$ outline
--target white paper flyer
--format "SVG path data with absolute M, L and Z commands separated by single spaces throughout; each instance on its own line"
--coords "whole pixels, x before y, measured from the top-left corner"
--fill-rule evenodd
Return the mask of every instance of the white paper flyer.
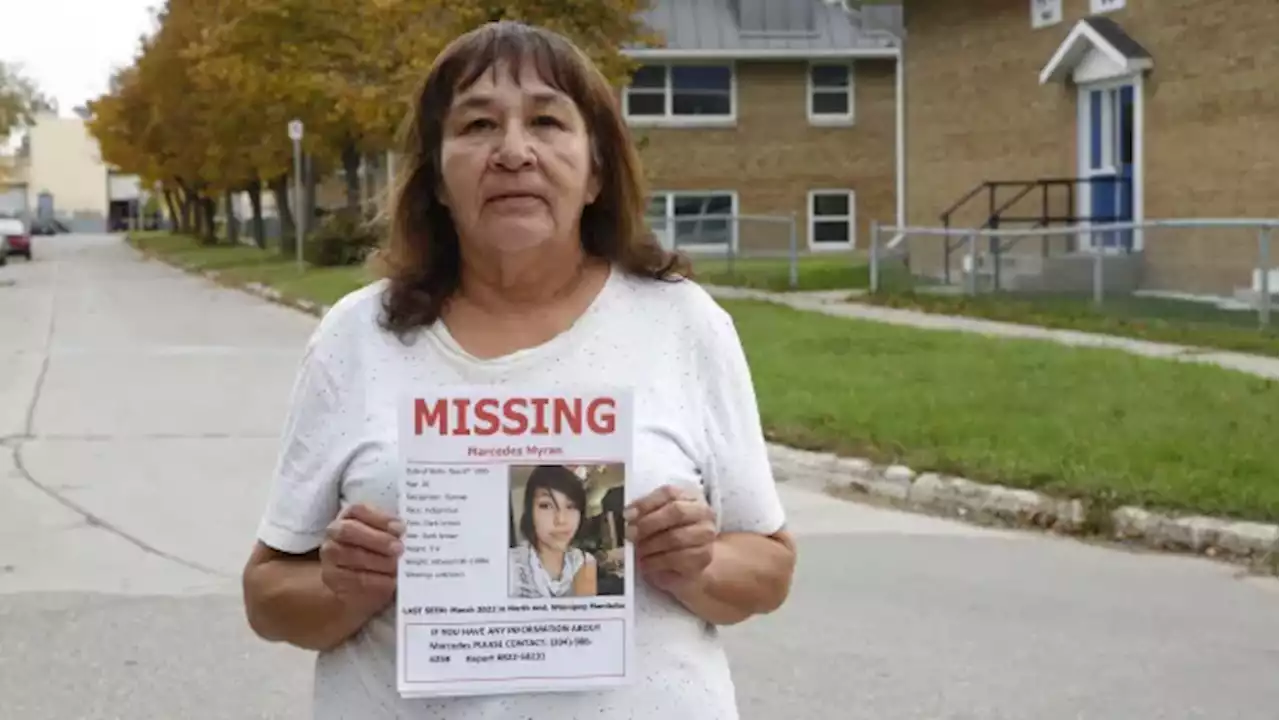
M 634 672 L 634 583 L 631 545 L 624 538 L 623 516 L 633 449 L 632 395 L 625 389 L 570 394 L 504 387 L 429 388 L 403 397 L 399 411 L 402 476 L 398 509 L 406 525 L 405 550 L 399 565 L 397 600 L 397 676 L 400 695 L 412 697 L 588 690 L 630 683 Z

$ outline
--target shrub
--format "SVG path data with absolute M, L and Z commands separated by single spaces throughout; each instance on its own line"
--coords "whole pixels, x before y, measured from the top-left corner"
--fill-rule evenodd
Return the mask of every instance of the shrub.
M 384 235 L 384 229 L 376 222 L 363 218 L 357 213 L 344 210 L 326 215 L 312 233 L 307 237 L 304 249 L 304 258 L 313 266 L 326 267 L 357 265 L 363 262 L 367 255 L 377 247 Z

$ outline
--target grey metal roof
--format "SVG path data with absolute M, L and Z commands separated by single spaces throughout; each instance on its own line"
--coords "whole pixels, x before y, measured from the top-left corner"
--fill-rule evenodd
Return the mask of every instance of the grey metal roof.
M 650 8 L 641 13 L 641 19 L 665 38 L 660 48 L 667 51 L 788 51 L 797 53 L 886 48 L 895 45 L 892 35 L 886 32 L 860 28 L 858 16 L 838 2 L 832 3 L 821 0 L 651 0 Z
M 1086 17 L 1083 21 L 1091 26 L 1100 36 L 1114 47 L 1120 54 L 1129 59 L 1151 59 L 1152 57 L 1148 51 L 1111 18 L 1095 16 Z

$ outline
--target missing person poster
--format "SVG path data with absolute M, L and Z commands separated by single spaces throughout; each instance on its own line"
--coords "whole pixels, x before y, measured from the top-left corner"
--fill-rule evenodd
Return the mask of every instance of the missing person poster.
M 634 674 L 634 587 L 631 547 L 624 536 L 623 513 L 632 454 L 632 398 L 629 391 L 607 390 L 591 393 L 519 392 L 503 386 L 432 389 L 402 398 L 399 415 L 402 476 L 398 509 L 407 527 L 397 589 L 398 689 L 403 697 L 416 697 L 586 690 L 628 683 Z

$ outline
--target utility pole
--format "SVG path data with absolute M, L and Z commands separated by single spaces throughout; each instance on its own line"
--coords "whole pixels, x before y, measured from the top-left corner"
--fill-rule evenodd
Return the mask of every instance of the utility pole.
M 302 149 L 301 144 L 304 133 L 304 123 L 297 118 L 288 123 L 288 133 L 293 145 L 294 167 L 295 204 L 296 265 L 300 273 L 304 268 L 303 252 L 304 224 L 302 168 Z

